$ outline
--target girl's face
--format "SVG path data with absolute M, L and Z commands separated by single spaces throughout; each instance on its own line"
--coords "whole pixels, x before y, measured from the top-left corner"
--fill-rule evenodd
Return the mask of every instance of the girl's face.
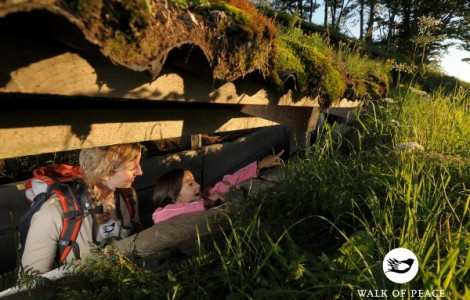
M 109 176 L 103 180 L 103 184 L 109 189 L 113 191 L 117 188 L 130 188 L 136 176 L 139 176 L 143 174 L 140 164 L 141 155 L 140 152 L 136 159 L 128 163 L 125 168 L 119 171 L 113 173 Z
M 197 199 L 199 194 L 200 186 L 195 180 L 193 175 L 190 171 L 186 170 L 185 170 L 183 175 L 182 182 L 182 187 L 180 192 L 178 196 L 175 201 L 175 203 L 188 203 L 193 201 Z

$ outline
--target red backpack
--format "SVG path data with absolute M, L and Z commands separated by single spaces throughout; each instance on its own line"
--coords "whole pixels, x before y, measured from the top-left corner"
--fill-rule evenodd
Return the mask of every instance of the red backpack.
M 80 259 L 80 250 L 76 240 L 83 220 L 83 216 L 86 211 L 92 212 L 91 204 L 86 195 L 82 171 L 80 167 L 63 164 L 54 164 L 56 165 L 42 167 L 33 171 L 34 176 L 27 181 L 25 191 L 27 199 L 31 202 L 31 206 L 22 217 L 20 221 L 19 232 L 19 249 L 21 254 L 23 252 L 32 217 L 54 193 L 60 201 L 64 217 L 62 231 L 58 243 L 58 250 L 56 258 L 57 262 L 62 263 L 72 250 L 76 258 Z M 117 192 L 123 199 L 132 221 L 135 214 L 135 200 L 132 193 L 128 191 L 130 189 L 118 189 Z M 134 233 L 140 230 L 137 225 L 133 229 Z
M 76 258 L 80 258 L 80 251 L 77 243 L 75 242 L 81 227 L 85 210 L 91 210 L 91 205 L 86 196 L 84 188 L 82 171 L 80 167 L 61 164 L 50 165 L 33 170 L 34 177 L 27 180 L 25 193 L 27 199 L 31 202 L 31 206 L 21 218 L 19 228 L 19 249 L 21 254 L 23 252 L 32 217 L 49 198 L 54 194 L 58 197 L 64 214 L 62 231 L 58 243 L 57 262 L 62 263 L 72 249 Z

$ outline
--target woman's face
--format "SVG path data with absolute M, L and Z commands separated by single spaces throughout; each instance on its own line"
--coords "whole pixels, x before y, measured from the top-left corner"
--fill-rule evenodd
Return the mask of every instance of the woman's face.
M 114 191 L 117 188 L 130 188 L 136 176 L 139 176 L 143 174 L 140 164 L 141 154 L 139 153 L 136 159 L 128 163 L 125 168 L 119 171 L 113 173 L 108 177 L 103 180 L 104 185 L 109 189 Z
M 200 186 L 195 180 L 193 175 L 190 171 L 186 170 L 185 170 L 183 175 L 182 182 L 182 187 L 180 192 L 178 196 L 175 201 L 175 203 L 188 203 L 193 201 L 197 199 L 199 194 Z

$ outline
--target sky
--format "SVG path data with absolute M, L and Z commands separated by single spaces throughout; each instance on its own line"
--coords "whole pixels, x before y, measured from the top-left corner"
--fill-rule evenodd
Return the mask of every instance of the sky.
M 462 58 L 470 57 L 470 53 L 467 51 L 463 51 L 459 50 L 455 47 L 451 47 L 446 55 L 442 58 L 441 63 L 442 68 L 448 75 L 453 76 L 461 80 L 466 81 L 470 83 L 470 63 L 461 61 Z

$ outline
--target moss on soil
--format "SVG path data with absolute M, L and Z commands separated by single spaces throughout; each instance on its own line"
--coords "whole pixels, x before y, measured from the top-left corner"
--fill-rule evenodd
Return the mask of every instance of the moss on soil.
M 67 18 L 72 26 L 76 26 L 83 32 L 85 39 L 98 47 L 99 51 L 115 63 L 136 71 L 147 71 L 154 79 L 159 75 L 171 52 L 176 49 L 197 47 L 209 67 L 205 69 L 214 80 L 233 81 L 256 71 L 260 73 L 267 84 L 276 90 L 282 90 L 283 86 L 277 71 L 282 70 L 295 72 L 301 92 L 305 93 L 313 99 L 318 97 L 321 107 L 326 108 L 345 95 L 346 87 L 354 89 L 354 94 L 358 99 L 382 97 L 388 93 L 388 84 L 386 80 L 372 76 L 366 80 L 353 78 L 335 65 L 331 57 L 326 57 L 313 45 L 279 34 L 278 30 L 280 26 L 271 18 L 259 12 L 252 2 L 244 0 L 116 0 L 31 0 L 26 2 L 32 6 L 17 6 L 18 11 L 32 9 L 44 9 Z M 13 0 L 0 4 L 0 10 L 15 5 Z

